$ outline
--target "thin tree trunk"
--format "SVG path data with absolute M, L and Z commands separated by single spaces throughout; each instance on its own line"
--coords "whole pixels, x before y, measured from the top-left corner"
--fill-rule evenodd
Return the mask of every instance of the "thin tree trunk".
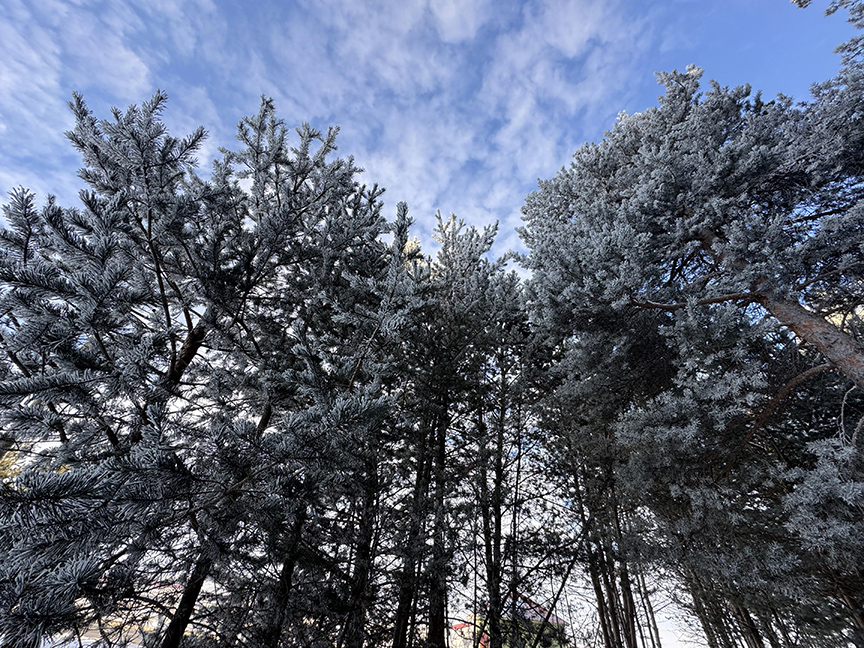
M 622 635 L 620 607 L 618 594 L 615 586 L 614 573 L 610 573 L 611 569 L 607 558 L 606 549 L 603 545 L 602 541 L 598 536 L 598 545 L 597 550 L 599 573 L 603 583 L 606 594 L 606 599 L 615 645 L 623 647 L 624 643 Z
M 412 500 L 412 507 L 408 533 L 403 550 L 403 562 L 400 578 L 396 614 L 394 620 L 393 641 L 392 648 L 408 648 L 409 628 L 413 614 L 416 590 L 418 585 L 417 571 L 423 515 L 425 515 L 431 469 L 431 464 L 426 436 L 424 434 L 420 442 L 417 470 Z
M 362 648 L 365 640 L 365 624 L 367 611 L 369 604 L 369 588 L 372 564 L 372 545 L 373 541 L 377 498 L 379 484 L 377 466 L 373 461 L 369 467 L 363 498 L 357 552 L 352 580 L 351 607 L 345 627 L 344 638 L 344 648 Z
M 547 611 L 537 631 L 534 639 L 531 648 L 537 648 L 543 639 L 546 628 L 549 627 L 549 621 L 566 586 L 568 580 L 579 558 L 578 548 L 574 553 L 574 555 L 567 568 L 562 578 L 560 587 L 558 588 L 549 604 Z
M 752 617 L 746 607 L 735 603 L 730 602 L 730 607 L 737 622 L 743 638 L 749 648 L 764 648 L 764 643 L 757 627 Z
M 644 575 L 640 570 L 637 574 L 637 579 L 641 598 L 649 625 L 649 629 L 652 637 L 652 644 L 657 648 L 661 648 L 662 644 L 657 623 L 646 582 Z
M 588 559 L 588 571 L 594 592 L 597 605 L 598 615 L 605 648 L 618 648 L 614 643 L 611 628 L 611 624 L 602 587 L 594 554 L 589 545 L 586 544 L 586 552 Z
M 637 648 L 637 628 L 638 622 L 629 573 L 626 562 L 620 558 L 616 561 L 619 565 L 619 578 L 621 590 L 622 606 L 622 622 L 624 626 L 624 635 L 628 648 Z M 623 545 L 623 535 L 619 509 L 613 480 L 609 479 L 612 487 L 611 498 L 612 513 L 614 517 L 614 527 L 618 547 Z M 612 566 L 613 574 L 616 560 L 614 549 L 608 549 L 608 558 Z
M 501 593 L 501 585 L 503 580 L 501 546 L 502 536 L 503 462 L 503 425 L 499 422 L 497 429 L 496 442 L 493 449 L 494 457 L 493 487 L 490 495 L 488 481 L 488 462 L 490 455 L 488 444 L 487 428 L 480 413 L 477 425 L 481 438 L 479 465 L 480 510 L 482 519 L 488 602 L 486 617 L 489 631 L 489 648 L 502 648 L 503 642 L 501 619 L 503 608 Z
M 600 624 L 605 648 L 620 648 L 620 643 L 616 641 L 613 631 L 613 623 L 604 593 L 600 575 L 600 565 L 591 538 L 589 526 L 592 522 L 587 518 L 582 492 L 582 488 L 578 466 L 574 466 L 573 481 L 575 487 L 574 491 L 583 532 L 588 535 L 585 542 L 585 547 L 588 570 L 595 596 Z
M 166 631 L 161 644 L 161 648 L 178 648 L 189 623 L 202 587 L 213 565 L 213 560 L 209 556 L 201 555 L 196 562 L 184 588 L 183 593 L 173 616 Z M 206 551 L 202 548 L 202 554 Z
M 852 631 L 852 641 L 857 647 L 864 648 L 864 607 L 848 594 L 840 583 L 835 570 L 829 566 L 829 568 L 836 581 L 837 595 L 840 601 L 849 609 L 853 626 Z
M 288 611 L 289 599 L 293 585 L 293 577 L 299 553 L 300 542 L 302 535 L 302 530 L 306 520 L 306 511 L 304 505 L 297 513 L 290 532 L 289 542 L 285 555 L 273 603 L 272 612 L 268 615 L 267 624 L 263 634 L 263 645 L 268 648 L 278 648 Z
M 623 608 L 623 618 L 625 634 L 625 638 L 628 648 L 637 648 L 637 628 L 638 622 L 629 574 L 626 564 L 619 560 L 620 567 L 619 570 L 619 577 Z
M 517 537 L 520 508 L 520 500 L 522 449 L 522 437 L 518 434 L 517 443 L 516 468 L 514 486 L 513 513 L 511 517 L 511 534 L 510 538 L 511 560 L 511 581 L 509 591 L 511 606 L 511 621 L 509 625 L 510 640 L 509 644 L 510 648 L 522 648 L 524 645 L 517 622 L 518 604 L 518 588 L 521 582 L 519 571 L 519 546 Z
M 759 623 L 762 635 L 767 639 L 771 647 L 772 648 L 783 648 L 783 644 L 772 625 L 771 614 L 759 615 Z
M 694 610 L 702 626 L 707 640 L 711 648 L 736 648 L 736 644 L 730 636 L 725 609 L 721 608 L 713 601 L 702 585 L 700 579 L 692 572 L 687 572 L 686 579 L 694 605 Z
M 400 585 L 394 622 L 394 629 L 393 648 L 408 648 L 408 632 L 413 605 L 416 582 L 416 567 L 413 560 L 406 558 L 404 562 L 400 579 Z
M 690 591 L 693 602 L 693 609 L 702 627 L 709 648 L 723 648 L 717 638 L 713 624 L 701 598 L 701 594 L 693 584 L 690 584 Z
M 418 598 L 416 595 L 413 599 L 410 617 L 410 625 L 408 643 L 408 648 L 414 648 L 417 635 L 417 604 Z
M 446 648 L 446 579 L 448 560 L 446 544 L 446 515 L 445 506 L 446 484 L 445 466 L 446 456 L 446 415 L 441 415 L 436 430 L 435 466 L 434 470 L 435 486 L 435 506 L 431 571 L 429 575 L 429 621 L 427 643 L 431 648 Z
M 175 648 L 179 646 L 190 620 L 205 580 L 208 576 L 213 565 L 213 559 L 203 555 L 207 549 L 203 546 L 199 557 L 187 582 L 180 600 L 163 638 L 161 648 Z M 183 373 L 196 354 L 206 334 L 202 320 L 193 328 L 182 348 L 181 353 L 168 379 L 175 387 Z M 259 430 L 262 430 L 271 414 L 272 410 L 268 402 L 265 408 L 264 414 L 259 422 Z M 140 441 L 140 437 L 136 439 L 133 434 L 132 442 Z
M 782 636 L 782 646 L 791 646 L 794 642 L 790 636 L 784 620 L 779 616 L 775 610 L 772 610 L 773 621 Z

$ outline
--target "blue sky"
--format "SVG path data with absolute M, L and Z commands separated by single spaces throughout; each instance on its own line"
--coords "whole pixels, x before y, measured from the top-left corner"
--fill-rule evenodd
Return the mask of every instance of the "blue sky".
M 24 184 L 43 196 L 54 192 L 64 205 L 76 205 L 78 158 L 62 134 L 73 123 L 66 105 L 73 91 L 80 91 L 99 117 L 108 117 L 108 108 L 143 102 L 159 87 L 171 97 L 164 119 L 176 136 L 203 124 L 211 135 L 199 158 L 206 168 L 220 146 L 232 146 L 236 121 L 256 111 L 261 93 L 274 98 L 280 115 L 290 127 L 308 121 L 318 128 L 340 125 L 339 149 L 367 170 L 364 181 L 386 186 L 387 216 L 394 215 L 396 201 L 406 200 L 425 248 L 435 211 L 454 212 L 471 224 L 502 223 L 496 253 L 518 246 L 519 209 L 538 179 L 551 177 L 583 142 L 599 140 L 621 110 L 634 113 L 655 104 L 659 89 L 652 73 L 697 64 L 723 85 L 750 83 L 770 98 L 779 92 L 806 100 L 810 84 L 833 76 L 840 63 L 832 48 L 853 34 L 843 14 L 823 18 L 826 0 L 801 11 L 786 0 L 532 0 L 521 2 L 481 0 L 318 0 L 235 2 L 217 0 L 0 0 L 0 193 Z

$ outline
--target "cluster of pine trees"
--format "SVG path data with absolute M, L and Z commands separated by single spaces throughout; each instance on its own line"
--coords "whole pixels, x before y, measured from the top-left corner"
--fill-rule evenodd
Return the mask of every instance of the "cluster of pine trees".
M 354 160 L 334 157 L 336 131 L 286 130 L 269 100 L 238 126 L 238 150 L 225 151 L 206 180 L 193 170 L 203 129 L 181 140 L 169 135 L 160 119 L 165 95 L 98 121 L 77 95 L 71 104 L 77 123 L 67 136 L 83 156 L 81 207 L 37 206 L 30 191 L 11 192 L 0 237 L 0 646 L 35 648 L 45 639 L 95 637 L 100 645 L 391 648 L 442 648 L 456 641 L 455 626 L 469 627 L 467 645 L 522 648 L 556 645 L 661 648 L 657 606 L 671 597 L 711 648 L 864 647 L 864 74 L 859 41 L 849 43 L 839 76 L 816 87 L 808 104 L 751 96 L 749 87 L 700 89 L 699 69 L 661 75 L 665 93 L 656 109 L 621 117 L 600 143 L 580 148 L 571 164 L 529 196 L 524 208 L 527 279 L 488 257 L 496 232 L 437 217 L 437 254 L 427 257 L 412 238 L 405 204 L 387 221 L 377 186 L 361 185 Z M 855 20 L 864 21 L 864 3 L 840 0 Z

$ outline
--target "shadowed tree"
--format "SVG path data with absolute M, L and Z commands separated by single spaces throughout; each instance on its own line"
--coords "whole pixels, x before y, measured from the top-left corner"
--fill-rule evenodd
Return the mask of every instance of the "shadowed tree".
M 202 180 L 191 171 L 203 129 L 183 140 L 170 137 L 159 119 L 166 97 L 161 94 L 104 122 L 94 118 L 78 96 L 71 105 L 77 122 L 68 137 L 84 156 L 82 209 L 63 209 L 52 200 L 37 211 L 28 192 L 16 190 L 4 210 L 8 225 L 0 234 L 0 324 L 7 361 L 0 391 L 4 429 L 18 454 L 20 473 L 4 480 L 0 497 L 0 637 L 7 646 L 38 645 L 40 638 L 98 627 L 106 639 L 118 641 L 157 621 L 152 641 L 165 648 L 178 647 L 186 634 L 230 644 L 242 635 L 245 645 L 276 646 L 303 601 L 320 601 L 321 584 L 346 570 L 337 548 L 359 540 L 337 536 L 323 507 L 338 507 L 338 490 L 356 477 L 373 480 L 375 440 L 387 412 L 372 348 L 387 316 L 386 286 L 389 249 L 378 238 L 388 228 L 380 216 L 379 189 L 360 186 L 352 160 L 333 159 L 335 130 L 324 135 L 304 125 L 292 142 L 268 101 L 239 127 L 240 150 L 215 163 L 210 180 Z M 293 585 L 299 575 L 314 578 L 299 596 Z

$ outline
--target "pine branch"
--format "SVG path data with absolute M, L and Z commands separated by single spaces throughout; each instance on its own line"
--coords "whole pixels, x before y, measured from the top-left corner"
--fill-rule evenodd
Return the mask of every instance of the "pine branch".
M 166 381 L 169 386 L 173 387 L 178 385 L 185 371 L 196 355 L 207 333 L 203 317 L 188 334 L 174 363 L 166 377 Z
M 825 363 L 811 368 L 789 380 L 772 398 L 755 418 L 752 426 L 727 463 L 723 472 L 724 476 L 729 474 L 735 461 L 746 446 L 753 438 L 756 433 L 763 427 L 769 418 L 779 407 L 788 396 L 801 384 L 822 373 L 837 369 L 833 364 Z
M 694 302 L 697 305 L 707 305 L 733 301 L 753 302 L 757 301 L 761 298 L 757 293 L 747 292 L 742 292 L 701 299 Z M 685 302 L 683 303 L 662 303 L 645 300 L 639 300 L 631 295 L 630 300 L 631 305 L 642 308 L 663 310 L 670 312 L 687 308 L 689 304 Z

